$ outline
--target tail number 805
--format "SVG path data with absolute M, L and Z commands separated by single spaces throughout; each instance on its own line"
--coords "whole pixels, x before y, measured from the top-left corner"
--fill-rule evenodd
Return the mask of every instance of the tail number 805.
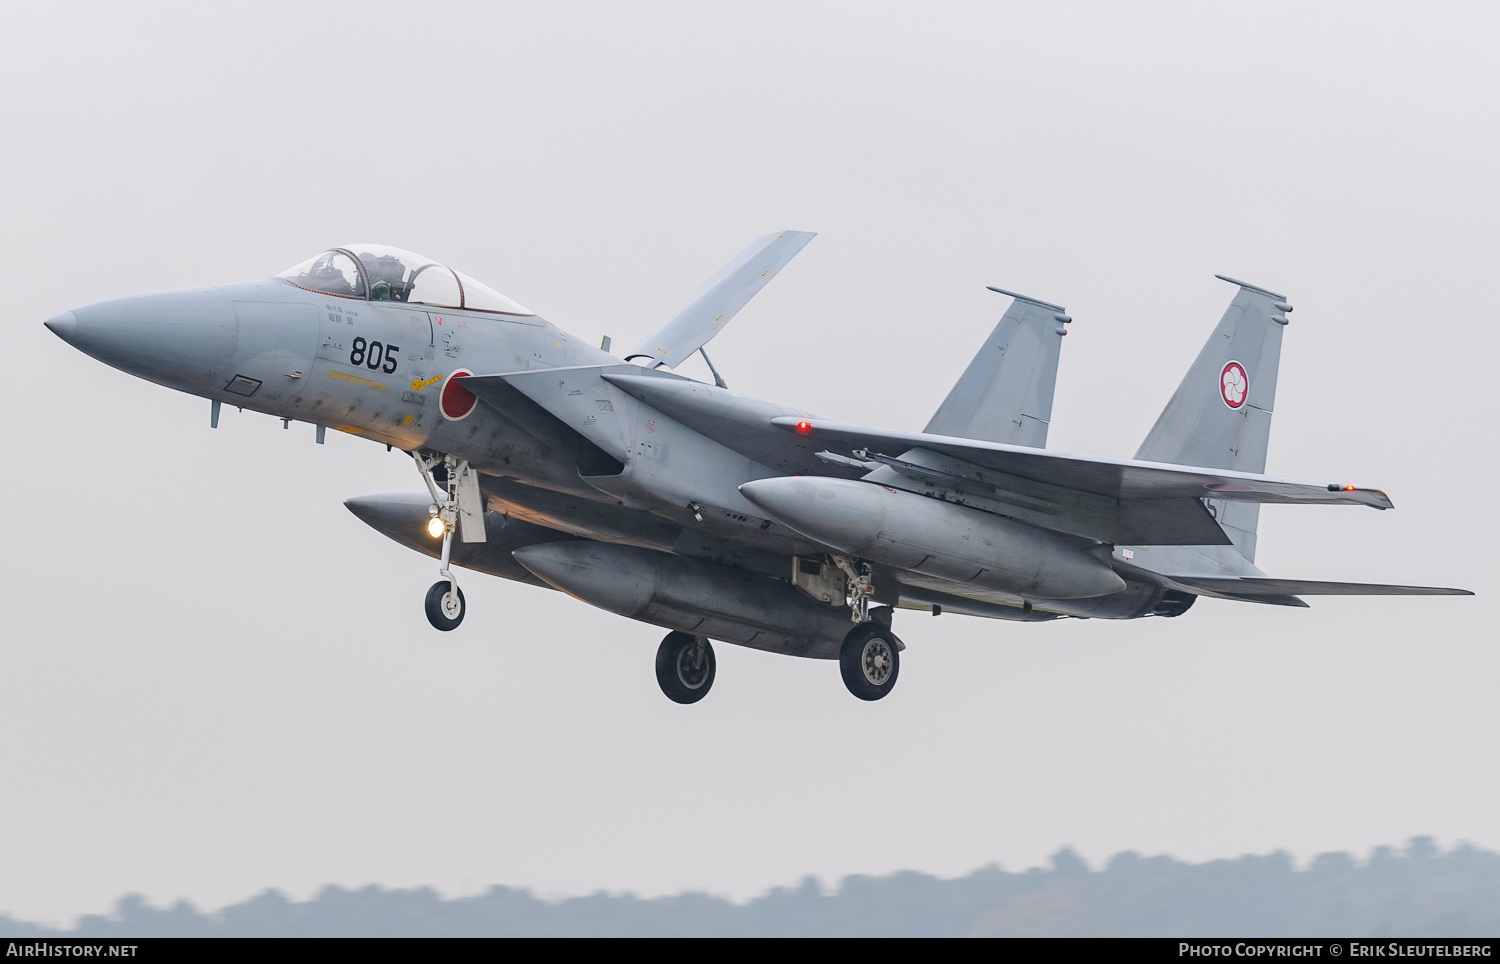
M 384 345 L 379 341 L 367 341 L 361 337 L 354 337 L 350 358 L 351 365 L 362 365 L 371 370 L 381 371 L 391 375 L 397 371 L 399 346 L 391 345 Z

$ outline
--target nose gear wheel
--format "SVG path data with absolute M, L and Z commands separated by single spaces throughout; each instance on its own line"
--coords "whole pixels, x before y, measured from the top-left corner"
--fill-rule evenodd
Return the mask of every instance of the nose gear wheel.
M 450 455 L 424 458 L 417 452 L 411 452 L 412 457 L 433 499 L 430 512 L 442 525 L 442 540 L 440 558 L 440 581 L 429 588 L 425 601 L 425 613 L 431 625 L 441 631 L 450 631 L 457 628 L 462 621 L 466 610 L 463 594 L 450 567 L 453 537 L 458 521 L 458 499 L 457 488 L 460 469 L 467 469 L 468 464 Z M 445 472 L 445 492 L 435 481 L 433 470 L 441 466 Z
M 437 582 L 428 590 L 425 601 L 425 613 L 432 626 L 441 631 L 450 631 L 458 627 L 462 621 L 466 611 L 466 606 L 462 590 L 445 579 Z

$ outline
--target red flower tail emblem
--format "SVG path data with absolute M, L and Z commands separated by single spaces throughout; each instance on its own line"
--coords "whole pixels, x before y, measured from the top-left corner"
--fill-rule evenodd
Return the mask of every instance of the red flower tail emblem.
M 1243 366 L 1238 361 L 1230 361 L 1223 368 L 1219 379 L 1221 398 L 1230 409 L 1238 409 L 1244 405 L 1248 395 L 1249 385 L 1248 376 Z

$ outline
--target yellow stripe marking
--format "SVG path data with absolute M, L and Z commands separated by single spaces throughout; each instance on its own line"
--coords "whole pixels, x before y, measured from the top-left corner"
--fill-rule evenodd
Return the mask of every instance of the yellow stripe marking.
M 328 377 L 353 383 L 359 385 L 372 388 L 379 390 L 387 390 L 388 386 L 386 384 L 367 379 L 359 376 L 331 370 L 328 373 Z
M 344 432 L 350 434 L 362 434 L 365 429 L 351 425 L 343 425 L 336 428 L 337 431 Z

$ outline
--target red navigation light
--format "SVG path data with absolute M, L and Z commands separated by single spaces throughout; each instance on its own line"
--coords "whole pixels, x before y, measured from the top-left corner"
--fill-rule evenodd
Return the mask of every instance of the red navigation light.
M 805 432 L 811 430 L 811 424 L 807 421 L 799 421 L 796 426 L 799 431 Z

